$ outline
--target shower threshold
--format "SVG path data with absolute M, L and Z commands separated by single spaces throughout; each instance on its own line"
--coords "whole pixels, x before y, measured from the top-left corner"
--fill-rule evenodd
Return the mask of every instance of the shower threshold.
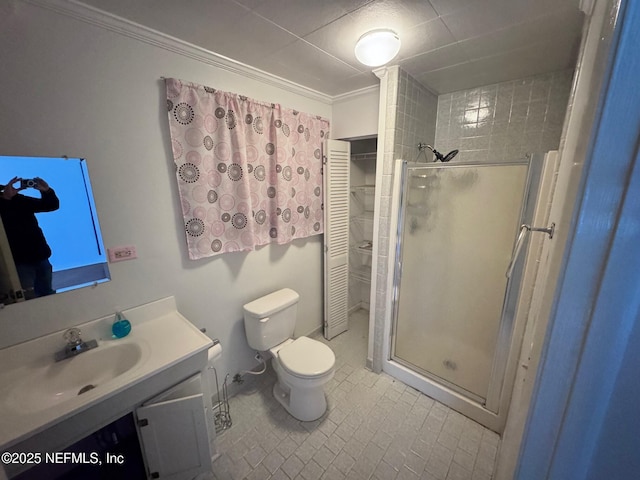
M 416 365 L 408 361 L 396 356 L 392 356 L 392 360 L 421 376 L 454 392 L 469 399 L 471 401 L 476 403 L 484 408 L 486 399 L 474 393 L 431 372 L 427 371 Z
M 505 420 L 504 415 L 499 415 L 486 409 L 479 397 L 470 398 L 467 393 L 460 393 L 447 385 L 438 378 L 432 378 L 414 370 L 412 366 L 406 366 L 396 359 L 390 359 L 383 362 L 383 371 L 388 374 L 413 388 L 475 421 L 497 433 L 502 434 Z

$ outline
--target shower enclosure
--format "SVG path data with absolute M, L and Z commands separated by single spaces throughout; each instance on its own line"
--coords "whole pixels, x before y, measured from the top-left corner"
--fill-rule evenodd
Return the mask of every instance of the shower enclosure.
M 520 255 L 509 269 L 520 225 L 531 220 L 542 162 L 528 160 L 495 164 L 400 163 L 396 170 L 396 191 L 394 195 L 398 213 L 398 226 L 394 266 L 393 307 L 385 369 L 402 380 L 495 430 L 499 430 L 502 419 L 497 419 L 511 344 L 515 312 L 524 255 Z

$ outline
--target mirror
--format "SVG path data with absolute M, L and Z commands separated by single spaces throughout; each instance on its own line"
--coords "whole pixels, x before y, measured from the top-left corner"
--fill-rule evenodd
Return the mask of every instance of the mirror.
M 0 304 L 9 304 L 96 284 L 110 280 L 106 254 L 94 202 L 86 161 L 79 158 L 59 158 L 0 156 L 0 282 Z

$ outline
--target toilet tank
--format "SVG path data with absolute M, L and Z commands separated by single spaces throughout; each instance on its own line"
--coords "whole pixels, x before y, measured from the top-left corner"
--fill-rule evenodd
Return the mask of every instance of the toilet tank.
M 291 289 L 285 288 L 264 296 L 244 305 L 244 322 L 246 335 L 248 343 L 254 350 L 265 351 L 293 337 L 296 322 L 297 306 L 300 294 Z

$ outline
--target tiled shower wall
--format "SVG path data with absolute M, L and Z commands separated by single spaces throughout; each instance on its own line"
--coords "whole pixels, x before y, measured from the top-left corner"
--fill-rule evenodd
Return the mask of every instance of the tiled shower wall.
M 372 369 L 377 372 L 381 371 L 382 365 L 383 330 L 386 308 L 385 301 L 386 297 L 387 255 L 390 239 L 390 210 L 394 161 L 400 158 L 413 161 L 417 158 L 418 152 L 417 144 L 421 142 L 432 144 L 435 138 L 436 128 L 436 118 L 438 98 L 397 66 L 387 68 L 387 90 L 380 95 L 386 95 L 386 110 L 379 113 L 386 115 L 385 122 L 384 150 L 381 183 L 376 185 L 376 191 L 380 191 L 380 206 L 376 215 L 379 220 L 379 234 L 376 240 L 378 252 L 377 263 L 374 347 Z M 426 160 L 421 156 L 421 162 Z
M 566 110 L 572 83 L 573 69 L 478 88 L 440 95 L 438 101 L 435 147 L 444 154 L 454 149 L 461 151 L 455 161 L 505 161 L 521 159 L 527 153 L 545 152 L 558 149 Z
M 393 141 L 393 149 L 394 159 L 401 158 L 411 162 L 416 160 L 418 153 L 417 143 L 425 142 L 432 145 L 436 134 L 436 116 L 438 101 L 438 97 L 429 91 L 403 70 L 399 69 L 398 80 L 398 97 L 395 104 L 396 108 Z M 420 161 L 424 161 L 424 157 L 420 156 Z M 385 127 L 390 128 L 389 122 Z

